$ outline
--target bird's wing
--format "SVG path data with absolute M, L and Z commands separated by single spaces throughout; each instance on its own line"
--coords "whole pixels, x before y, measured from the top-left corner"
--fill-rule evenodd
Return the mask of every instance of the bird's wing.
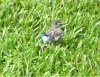
M 58 37 L 59 35 L 62 36 L 63 34 L 63 30 L 62 32 L 61 28 L 57 28 L 59 29 L 56 29 L 55 33 Z
M 55 27 L 51 28 L 50 28 L 46 30 L 46 34 L 52 37 L 60 36 L 63 35 L 63 31 L 59 28 L 53 28 Z
M 50 28 L 46 29 L 46 34 L 50 36 L 54 35 L 55 31 L 55 28 L 53 27 L 48 27 Z

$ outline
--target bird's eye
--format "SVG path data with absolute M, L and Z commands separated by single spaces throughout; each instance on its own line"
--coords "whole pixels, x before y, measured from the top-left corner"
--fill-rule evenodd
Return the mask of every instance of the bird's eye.
M 57 22 L 54 24 L 57 25 Z

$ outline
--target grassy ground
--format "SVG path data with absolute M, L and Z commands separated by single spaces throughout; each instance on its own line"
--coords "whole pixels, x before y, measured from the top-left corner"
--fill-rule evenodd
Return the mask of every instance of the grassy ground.
M 0 0 L 0 77 L 41 77 L 41 76 L 45 77 L 56 76 L 56 77 L 63 76 L 83 76 L 87 77 L 92 76 L 99 76 L 100 74 L 100 0 Z M 47 44 L 47 47 L 42 47 L 41 51 L 35 46 L 38 39 L 36 39 L 38 34 L 44 31 L 48 24 L 49 26 L 53 20 L 59 18 L 60 18 L 62 22 L 66 22 L 64 29 L 63 27 L 64 34 L 63 38 L 59 41 L 55 43 Z

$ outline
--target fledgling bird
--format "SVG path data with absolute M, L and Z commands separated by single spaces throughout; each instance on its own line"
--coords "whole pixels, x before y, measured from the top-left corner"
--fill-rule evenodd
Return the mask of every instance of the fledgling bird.
M 51 27 L 47 28 L 45 33 L 40 34 L 39 36 L 41 37 L 44 42 L 50 42 L 57 41 L 63 36 L 63 32 L 60 27 L 62 23 L 61 22 L 58 18 L 57 20 L 53 21 Z

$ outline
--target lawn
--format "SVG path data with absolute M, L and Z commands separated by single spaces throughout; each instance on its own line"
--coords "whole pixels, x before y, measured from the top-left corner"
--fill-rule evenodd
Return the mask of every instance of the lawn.
M 0 77 L 52 77 L 62 77 L 69 76 L 67 77 L 74 76 L 82 76 L 87 77 L 91 76 L 96 77 L 100 75 L 100 0 L 0 0 Z M 64 31 L 64 35 L 61 39 L 56 42 L 50 43 L 43 43 L 40 47 L 36 45 L 39 39 L 38 37 L 37 37 L 39 33 L 45 32 L 46 27 L 50 26 L 52 21 L 56 19 L 60 19 L 63 22 L 65 22 L 64 27 L 61 29 Z

